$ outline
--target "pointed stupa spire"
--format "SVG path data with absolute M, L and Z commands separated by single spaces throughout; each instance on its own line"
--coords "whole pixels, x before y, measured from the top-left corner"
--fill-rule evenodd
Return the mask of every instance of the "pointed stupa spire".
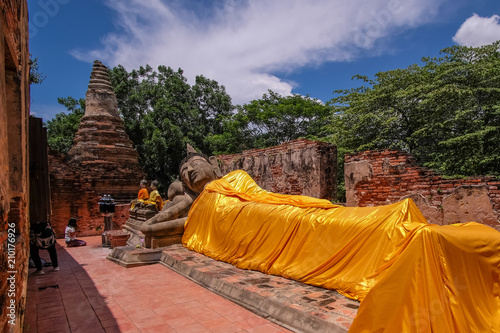
M 80 122 L 79 128 L 75 136 L 74 144 L 69 153 L 73 162 L 77 162 L 86 165 L 91 165 L 94 167 L 106 165 L 111 168 L 122 169 L 122 174 L 126 175 L 131 173 L 139 175 L 143 174 L 139 166 L 138 155 L 133 146 L 132 142 L 125 131 L 124 125 L 123 121 L 119 115 L 117 105 L 117 100 L 112 87 L 106 67 L 101 62 L 96 60 L 94 64 L 86 97 L 86 108 L 85 113 Z M 135 184 L 139 182 L 134 180 Z
M 94 62 L 86 97 L 86 107 L 85 116 L 96 115 L 108 115 L 114 117 L 119 117 L 117 102 L 107 69 L 99 60 L 95 60 Z
M 92 72 L 90 78 L 88 89 L 98 90 L 102 90 L 114 93 L 113 88 L 111 84 L 109 75 L 106 67 L 99 60 L 95 60 L 94 63 Z

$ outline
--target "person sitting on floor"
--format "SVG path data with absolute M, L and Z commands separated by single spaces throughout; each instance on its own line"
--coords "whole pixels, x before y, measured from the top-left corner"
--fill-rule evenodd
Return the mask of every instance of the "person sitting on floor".
M 77 222 L 77 218 L 70 218 L 65 230 L 65 238 L 66 246 L 68 247 L 72 247 L 85 246 L 86 242 L 82 240 L 76 239 Z

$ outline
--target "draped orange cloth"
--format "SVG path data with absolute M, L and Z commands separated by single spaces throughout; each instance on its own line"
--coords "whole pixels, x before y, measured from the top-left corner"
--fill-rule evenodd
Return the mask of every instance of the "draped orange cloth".
M 138 199 L 143 200 L 148 200 L 149 198 L 149 194 L 147 189 L 146 188 L 142 188 L 138 193 Z
M 233 264 L 240 268 L 257 270 L 270 274 L 279 275 L 313 285 L 336 290 L 346 296 L 361 301 L 361 306 L 349 332 L 500 332 L 499 268 L 500 264 L 500 233 L 486 226 L 475 223 L 440 226 L 429 224 L 413 202 L 409 199 L 390 205 L 374 207 L 345 207 L 333 205 L 329 201 L 302 196 L 274 194 L 261 189 L 244 171 L 235 171 L 208 185 L 191 207 L 182 240 L 185 247 L 216 259 Z

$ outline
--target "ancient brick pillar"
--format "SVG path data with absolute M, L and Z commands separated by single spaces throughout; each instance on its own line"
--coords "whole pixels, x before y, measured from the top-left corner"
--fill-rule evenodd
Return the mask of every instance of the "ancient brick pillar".
M 75 137 L 74 144 L 69 154 L 73 162 L 81 163 L 84 166 L 92 166 L 97 168 L 101 168 L 109 164 L 117 168 L 127 165 L 122 171 L 125 173 L 134 173 L 141 172 L 138 162 L 138 155 L 132 145 L 132 143 L 125 131 L 123 121 L 119 116 L 116 97 L 110 82 L 106 67 L 100 62 L 95 60 L 92 73 L 86 96 L 86 110 Z
M 29 247 L 29 156 L 28 152 L 29 130 L 28 124 L 30 95 L 29 84 L 28 17 L 26 0 L 1 0 L 0 5 L 0 162 L 0 268 L 0 332 L 22 332 L 23 317 L 26 310 L 25 304 L 27 289 L 28 259 Z

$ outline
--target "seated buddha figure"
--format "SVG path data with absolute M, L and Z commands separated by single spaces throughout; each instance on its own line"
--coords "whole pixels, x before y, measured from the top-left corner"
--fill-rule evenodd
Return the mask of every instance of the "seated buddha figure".
M 192 147 L 188 146 L 188 154 L 181 162 L 179 169 L 179 174 L 183 189 L 183 194 L 179 190 L 180 182 L 174 182 L 169 188 L 169 201 L 167 201 L 161 212 L 144 222 L 141 228 L 141 232 L 145 235 L 145 246 L 150 248 L 164 246 L 176 243 L 180 243 L 184 229 L 184 224 L 187 218 L 189 210 L 192 204 L 208 183 L 216 179 L 220 178 L 220 171 L 217 165 L 217 161 L 215 157 L 209 157 L 201 153 L 197 153 Z
M 141 187 L 144 187 L 140 191 L 138 195 L 138 199 L 133 200 L 131 203 L 131 210 L 143 209 L 147 209 L 155 211 L 160 211 L 163 206 L 163 201 L 161 196 L 157 188 L 159 184 L 157 180 L 152 181 L 150 186 L 152 190 L 151 193 L 148 194 L 147 190 L 143 184 L 144 179 L 141 183 Z
M 143 179 L 142 181 L 141 179 L 140 186 L 141 188 L 138 193 L 137 199 L 132 200 L 131 203 L 131 209 L 133 209 L 133 210 L 140 206 L 140 204 L 149 198 L 149 194 L 147 188 L 146 189 L 147 184 L 147 180 Z
M 148 207 L 152 207 L 159 211 L 162 209 L 163 205 L 163 201 L 159 192 L 157 189 L 158 185 L 158 180 L 153 180 L 150 186 L 151 186 L 152 191 L 149 196 L 148 200 L 147 200 L 143 202 L 143 206 Z

